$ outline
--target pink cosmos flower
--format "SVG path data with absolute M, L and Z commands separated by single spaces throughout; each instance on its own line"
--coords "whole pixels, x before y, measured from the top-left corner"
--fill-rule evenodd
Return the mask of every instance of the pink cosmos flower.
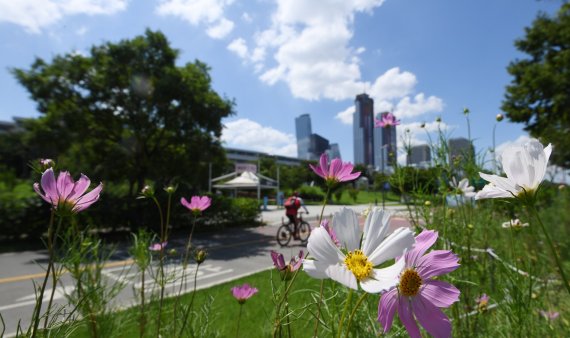
M 335 231 L 334 230 L 329 224 L 329 223 L 328 219 L 324 219 L 321 223 L 321 226 L 326 230 L 334 244 L 338 247 L 340 247 L 340 242 Z
M 475 300 L 477 304 L 477 309 L 482 312 L 487 310 L 488 304 L 490 298 L 487 294 L 483 293 L 480 297 L 476 298 Z
M 232 294 L 237 300 L 239 304 L 244 304 L 246 300 L 250 298 L 258 292 L 258 288 L 252 287 L 247 283 L 240 286 L 236 286 L 231 289 Z
M 63 211 L 76 213 L 84 210 L 94 203 L 99 199 L 103 184 L 101 183 L 87 194 L 86 192 L 90 185 L 90 179 L 86 176 L 82 174 L 77 182 L 75 182 L 68 171 L 60 172 L 56 180 L 53 169 L 49 168 L 42 174 L 41 183 L 41 191 L 39 183 L 34 183 L 33 187 L 37 194 L 41 196 L 45 201 L 49 203 L 58 211 Z
M 300 251 L 298 256 L 292 257 L 289 264 L 285 264 L 285 262 L 283 254 L 278 253 L 275 251 L 271 250 L 271 257 L 275 266 L 279 271 L 288 270 L 289 272 L 293 272 L 297 270 L 302 264 L 302 260 L 304 256 L 303 250 Z
M 183 196 L 181 199 L 181 204 L 193 212 L 198 213 L 205 210 L 210 207 L 211 203 L 211 198 L 207 196 L 192 196 L 190 202 L 188 202 Z
M 395 115 L 391 114 L 393 113 L 387 112 L 389 113 L 382 114 L 381 119 L 375 119 L 375 127 L 382 127 L 382 128 L 400 125 L 400 121 L 396 119 Z
M 434 244 L 438 237 L 437 231 L 425 230 L 417 236 L 414 248 L 398 259 L 405 260 L 405 268 L 399 276 L 399 283 L 397 287 L 383 294 L 379 302 L 378 315 L 378 320 L 384 328 L 384 333 L 390 330 L 395 312 L 397 311 L 401 321 L 412 338 L 421 338 L 420 331 L 416 323 L 416 319 L 433 337 L 451 337 L 451 324 L 447 316 L 439 309 L 448 307 L 458 300 L 460 291 L 452 285 L 443 281 L 432 279 L 433 278 L 453 271 L 459 267 L 457 256 L 448 250 L 435 250 L 423 256 L 422 255 Z
M 559 316 L 559 312 L 551 311 L 547 311 L 541 310 L 540 312 L 541 316 L 542 316 L 546 319 L 551 321 L 557 319 Z
M 330 168 L 328 165 L 328 157 L 326 153 L 323 153 L 320 158 L 320 162 L 318 166 L 314 166 L 309 163 L 310 168 L 318 175 L 323 178 L 324 178 L 327 183 L 333 183 L 349 181 L 353 180 L 359 177 L 361 173 L 359 172 L 351 172 L 354 168 L 353 164 L 349 162 L 342 162 L 342 160 L 338 158 L 333 159 L 330 164 Z
M 166 242 L 159 243 L 155 243 L 150 246 L 149 245 L 149 250 L 152 251 L 160 251 L 166 246 L 168 242 L 164 241 Z

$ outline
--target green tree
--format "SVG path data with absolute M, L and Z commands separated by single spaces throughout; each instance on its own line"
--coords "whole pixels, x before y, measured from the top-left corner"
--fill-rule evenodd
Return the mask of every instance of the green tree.
M 509 119 L 514 122 L 525 123 L 525 130 L 529 131 L 532 136 L 539 138 L 545 143 L 552 143 L 556 148 L 552 159 L 554 163 L 566 167 L 570 167 L 570 139 L 568 135 L 570 131 L 570 4 L 564 3 L 555 17 L 550 17 L 545 14 L 539 14 L 531 26 L 525 29 L 526 37 L 516 40 L 515 45 L 518 50 L 528 55 L 527 58 L 513 60 L 506 70 L 513 76 L 511 84 L 507 86 L 502 108 L 506 112 Z
M 12 69 L 12 73 L 29 92 L 43 116 L 29 124 L 28 144 L 40 144 L 49 153 L 55 152 L 62 167 L 89 172 L 93 177 L 114 181 L 129 181 L 131 195 L 135 184 L 140 190 L 147 179 L 163 182 L 170 178 L 177 178 L 191 186 L 205 186 L 209 162 L 222 163 L 225 158 L 219 139 L 222 129 L 221 119 L 233 114 L 234 101 L 222 97 L 212 89 L 208 66 L 199 60 L 180 66 L 175 65 L 180 51 L 171 48 L 163 33 L 147 30 L 143 36 L 92 47 L 88 56 L 73 53 L 57 56 L 49 63 L 38 57 L 29 69 Z

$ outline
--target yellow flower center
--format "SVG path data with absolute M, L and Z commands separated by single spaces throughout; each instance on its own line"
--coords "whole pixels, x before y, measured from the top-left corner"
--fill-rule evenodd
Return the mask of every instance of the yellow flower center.
M 416 271 L 412 269 L 407 269 L 401 274 L 400 279 L 399 285 L 398 287 L 401 294 L 405 296 L 415 296 L 418 292 L 422 283 L 422 279 Z
M 365 278 L 369 277 L 372 271 L 373 267 L 372 263 L 368 259 L 366 255 L 360 250 L 355 250 L 348 253 L 344 261 L 346 265 L 347 269 L 351 271 L 359 282 Z

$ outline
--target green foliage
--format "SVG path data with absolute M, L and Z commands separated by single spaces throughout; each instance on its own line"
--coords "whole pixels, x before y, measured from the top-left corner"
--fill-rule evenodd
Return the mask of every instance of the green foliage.
M 308 201 L 322 202 L 325 196 L 325 194 L 320 187 L 315 186 L 303 185 L 298 190 L 300 197 Z
M 207 162 L 224 163 L 223 151 L 218 139 L 222 129 L 221 120 L 233 113 L 233 102 L 220 96 L 212 89 L 208 66 L 200 60 L 177 67 L 176 62 L 179 52 L 169 46 L 169 42 L 162 33 L 147 30 L 144 35 L 117 43 L 108 43 L 92 47 L 88 56 L 73 53 L 55 56 L 51 63 L 38 58 L 28 70 L 12 69 L 14 76 L 30 93 L 42 115 L 39 119 L 28 121 L 24 137 L 26 145 L 35 145 L 45 154 L 56 155 L 61 166 L 73 172 L 89 172 L 90 177 L 107 181 L 130 181 L 132 195 L 134 183 L 140 191 L 146 179 L 162 182 L 175 177 L 194 186 L 203 186 L 207 173 Z
M 358 189 L 351 187 L 350 186 L 347 190 L 349 195 L 351 199 L 355 202 L 357 201 L 358 197 L 360 191 Z
M 511 121 L 525 124 L 525 130 L 529 131 L 532 136 L 540 138 L 543 143 L 553 143 L 556 149 L 551 160 L 556 164 L 566 167 L 570 166 L 570 119 L 570 59 L 570 4 L 564 3 L 557 14 L 553 18 L 542 13 L 536 18 L 531 27 L 526 28 L 526 36 L 514 42 L 517 49 L 529 57 L 510 62 L 507 70 L 513 77 L 511 84 L 507 87 L 502 107 Z

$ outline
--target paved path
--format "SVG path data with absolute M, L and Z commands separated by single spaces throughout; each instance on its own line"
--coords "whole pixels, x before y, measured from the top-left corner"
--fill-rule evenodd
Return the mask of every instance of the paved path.
M 198 289 L 205 288 L 249 275 L 272 267 L 269 250 L 275 250 L 287 256 L 296 255 L 302 247 L 298 241 L 292 241 L 288 247 L 281 248 L 275 241 L 276 230 L 284 214 L 284 209 L 273 208 L 262 213 L 263 222 L 269 226 L 229 229 L 214 233 L 199 233 L 194 235 L 193 245 L 206 248 L 209 254 L 207 260 L 200 267 L 197 281 Z M 27 328 L 35 302 L 33 283 L 41 283 L 47 263 L 47 251 L 42 250 L 0 254 L 0 313 L 3 317 L 6 326 L 5 337 L 15 336 L 18 321 L 21 320 L 22 327 Z M 133 289 L 140 290 L 140 276 L 126 252 L 126 247 L 116 253 L 113 261 L 108 262 L 103 274 L 108 281 L 125 282 L 126 286 L 117 298 L 114 305 L 123 307 L 134 304 L 135 300 Z M 191 265 L 183 272 L 179 260 L 170 260 L 166 271 L 178 281 L 183 274 L 192 278 L 195 271 L 195 265 Z M 59 304 L 66 304 L 65 294 L 72 291 L 70 276 L 64 275 L 62 279 L 64 287 L 56 287 L 56 299 Z M 318 206 L 308 206 L 309 216 L 304 218 L 314 226 L 322 208 Z M 184 249 L 186 237 L 175 238 L 176 233 L 169 242 L 169 248 Z M 167 289 L 167 294 L 177 294 L 179 283 L 171 283 Z M 343 206 L 327 206 L 324 213 L 328 217 Z M 152 290 L 155 286 L 153 280 L 148 275 L 145 289 Z M 360 212 L 369 206 L 351 206 L 355 211 Z M 391 206 L 386 208 L 394 210 L 401 210 L 401 208 Z M 405 225 L 396 219 L 394 225 Z M 189 292 L 191 283 L 187 283 Z M 50 294 L 46 290 L 46 298 Z

